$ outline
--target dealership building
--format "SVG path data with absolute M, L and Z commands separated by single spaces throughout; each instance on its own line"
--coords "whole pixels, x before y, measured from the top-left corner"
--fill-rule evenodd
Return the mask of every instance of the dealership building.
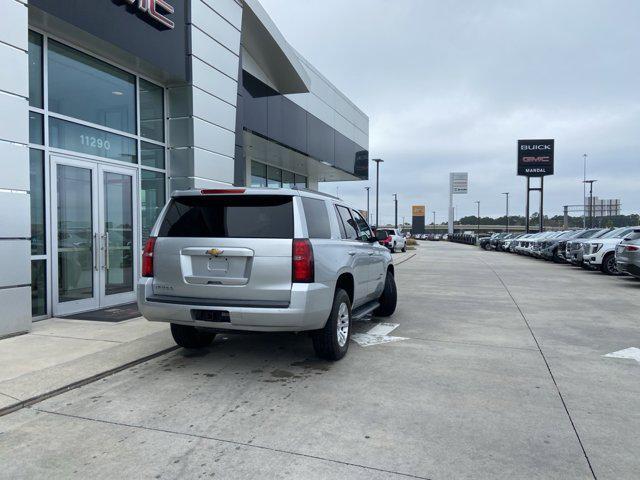
M 319 182 L 368 179 L 368 117 L 295 51 L 256 0 L 5 0 L 0 18 L 0 210 L 0 337 L 29 330 L 34 320 L 100 309 L 134 301 L 142 247 L 163 205 L 174 190 L 230 186 L 296 187 L 317 189 Z

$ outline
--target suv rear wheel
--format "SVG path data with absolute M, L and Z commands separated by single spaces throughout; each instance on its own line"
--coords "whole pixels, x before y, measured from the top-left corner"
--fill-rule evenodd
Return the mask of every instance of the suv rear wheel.
M 374 316 L 381 317 L 387 317 L 392 315 L 395 311 L 397 303 L 397 292 L 394 275 L 389 270 L 386 276 L 384 290 L 378 301 L 380 305 L 373 313 Z
M 344 357 L 348 350 L 351 333 L 351 302 L 347 293 L 342 289 L 337 289 L 330 315 L 323 329 L 313 332 L 312 337 L 314 349 L 317 356 L 324 359 L 332 361 L 339 360 Z
M 198 330 L 195 327 L 182 325 L 171 323 L 171 333 L 176 343 L 183 348 L 196 349 L 207 347 L 212 343 L 215 337 L 215 333 L 206 332 Z
M 609 275 L 615 275 L 619 273 L 617 267 L 614 253 L 608 253 L 604 258 L 601 267 L 602 272 Z

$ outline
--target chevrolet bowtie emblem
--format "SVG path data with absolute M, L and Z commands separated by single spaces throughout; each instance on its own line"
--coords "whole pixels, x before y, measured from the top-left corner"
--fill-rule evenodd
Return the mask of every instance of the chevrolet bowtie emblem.
M 207 254 L 214 256 L 218 256 L 225 252 L 224 251 L 220 249 L 214 248 L 207 250 Z

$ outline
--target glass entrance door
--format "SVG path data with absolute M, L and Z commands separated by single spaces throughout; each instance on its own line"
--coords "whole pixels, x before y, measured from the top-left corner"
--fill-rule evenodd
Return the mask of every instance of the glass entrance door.
M 53 264 L 53 315 L 65 315 L 128 302 L 135 300 L 135 286 L 137 275 L 136 254 L 138 250 L 137 239 L 136 190 L 137 178 L 135 169 L 108 166 L 88 161 L 52 156 L 51 192 L 55 207 L 52 211 L 53 243 L 53 252 L 57 252 Z
M 99 167 L 99 182 L 100 230 L 103 261 L 100 270 L 101 281 L 100 302 L 101 306 L 107 306 L 124 303 L 135 300 L 135 292 L 134 288 L 136 277 L 135 265 L 136 261 L 136 237 L 137 228 L 135 216 L 135 200 L 134 195 L 135 173 L 128 169 L 116 167 Z

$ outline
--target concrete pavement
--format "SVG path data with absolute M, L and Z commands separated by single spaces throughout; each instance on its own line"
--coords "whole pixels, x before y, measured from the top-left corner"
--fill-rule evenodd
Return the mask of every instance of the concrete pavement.
M 0 478 L 205 478 L 412 478 L 595 478 L 617 478 L 637 478 L 640 417 L 640 364 L 632 360 L 605 358 L 601 355 L 640 344 L 640 330 L 635 315 L 640 305 L 640 283 L 561 266 L 449 243 L 425 243 L 414 257 L 396 267 L 400 299 L 397 314 L 384 321 L 400 324 L 392 333 L 407 340 L 365 347 L 352 343 L 348 357 L 334 365 L 315 360 L 309 339 L 303 335 L 221 335 L 210 349 L 197 353 L 178 350 L 73 391 L 0 418 Z M 374 323 L 358 323 L 355 330 L 366 333 Z

